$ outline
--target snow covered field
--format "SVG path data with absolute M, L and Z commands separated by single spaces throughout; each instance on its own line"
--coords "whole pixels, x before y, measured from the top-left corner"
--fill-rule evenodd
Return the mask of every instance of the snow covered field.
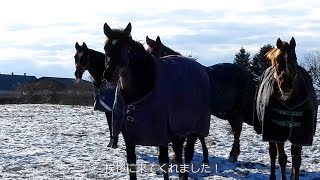
M 117 180 L 128 179 L 128 174 L 124 167 L 126 161 L 125 154 L 125 147 L 121 135 L 118 149 L 107 148 L 109 132 L 106 119 L 103 112 L 93 111 L 93 107 L 77 106 L 45 105 L 0 105 L 0 179 L 119 179 Z M 267 143 L 261 141 L 261 136 L 255 134 L 252 127 L 244 125 L 241 137 L 241 152 L 237 163 L 230 163 L 227 159 L 232 145 L 233 137 L 229 132 L 230 127 L 227 121 L 212 117 L 210 134 L 206 139 L 210 155 L 210 169 L 200 167 L 193 169 L 200 172 L 190 174 L 192 179 L 268 179 L 270 162 Z M 301 179 L 310 180 L 320 180 L 320 122 L 318 121 L 318 128 L 313 146 L 303 148 L 301 172 Z M 158 152 L 156 147 L 144 147 L 138 146 L 136 150 L 138 161 L 138 166 L 144 166 L 137 174 L 139 179 L 161 179 L 162 175 L 151 166 L 157 165 Z M 202 160 L 202 148 L 198 142 L 193 162 L 198 165 Z M 287 142 L 286 150 L 289 162 L 286 176 L 290 178 L 291 162 L 290 150 Z M 177 173 L 171 173 L 172 180 L 177 178 Z M 280 171 L 277 167 L 277 176 L 279 179 Z

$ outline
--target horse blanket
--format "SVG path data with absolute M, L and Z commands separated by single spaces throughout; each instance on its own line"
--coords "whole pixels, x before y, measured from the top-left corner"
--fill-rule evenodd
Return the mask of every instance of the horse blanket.
M 249 125 L 253 125 L 253 113 L 252 108 L 247 107 L 253 107 L 255 90 L 255 83 L 251 74 L 247 70 L 240 66 L 236 64 L 226 63 L 220 63 L 205 68 L 209 76 L 211 84 L 211 109 L 212 115 L 216 116 L 222 119 L 230 119 L 232 115 L 238 114 L 240 113 L 245 116 L 243 120 Z
M 113 105 L 115 97 L 116 86 L 106 83 L 104 84 L 102 84 L 98 87 L 94 86 L 94 110 L 96 110 L 104 112 L 111 112 L 112 110 Z
M 288 139 L 292 144 L 308 146 L 312 145 L 313 137 L 315 134 L 317 115 L 317 100 L 311 77 L 309 75 L 306 70 L 299 66 L 298 71 L 303 77 L 306 83 L 306 87 L 307 92 L 305 96 L 301 98 L 302 100 L 291 107 L 287 106 L 285 101 L 283 101 L 275 96 L 274 91 L 275 80 L 274 77 L 275 70 L 273 67 L 269 67 L 262 75 L 260 79 L 259 86 L 256 97 L 256 117 L 261 125 L 262 127 L 262 137 L 263 141 L 274 142 L 284 142 Z
M 167 146 L 172 140 L 173 136 L 179 136 L 183 137 L 194 132 L 200 136 L 208 136 L 210 125 L 210 89 L 209 78 L 203 66 L 193 59 L 179 56 L 166 56 L 155 61 L 155 84 L 153 90 L 143 98 L 131 104 L 126 104 L 121 96 L 121 92 L 118 85 L 113 111 L 113 136 L 117 136 L 121 131 L 127 141 L 137 145 L 154 146 Z

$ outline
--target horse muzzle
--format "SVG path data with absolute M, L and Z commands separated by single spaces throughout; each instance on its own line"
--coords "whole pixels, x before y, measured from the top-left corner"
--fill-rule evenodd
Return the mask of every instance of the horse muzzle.
M 77 70 L 76 70 L 74 74 L 76 78 L 76 79 L 80 79 L 81 80 L 84 73 L 84 72 Z

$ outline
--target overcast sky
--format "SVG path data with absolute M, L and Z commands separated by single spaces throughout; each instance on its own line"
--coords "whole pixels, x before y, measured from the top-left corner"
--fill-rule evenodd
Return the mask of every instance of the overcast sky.
M 205 65 L 210 65 L 222 62 L 233 62 L 234 56 L 242 46 L 251 53 L 251 57 L 265 44 L 275 45 L 278 36 L 283 40 L 289 41 L 292 36 L 296 39 L 297 45 L 296 49 L 299 60 L 302 61 L 305 54 L 310 51 L 319 48 L 320 38 L 320 2 L 316 0 L 241 0 L 225 0 L 221 1 L 209 0 L 170 0 L 146 1 L 134 0 L 128 1 L 112 0 L 49 0 L 10 0 L 2 1 L 0 15 L 0 73 L 5 74 L 21 74 L 25 73 L 39 77 L 45 76 L 64 77 L 74 78 L 74 66 L 75 42 L 86 42 L 87 47 L 103 52 L 103 45 L 105 38 L 103 31 L 103 25 L 106 21 L 113 28 L 125 28 L 128 22 L 132 22 L 132 35 L 134 39 L 145 43 L 145 36 L 155 39 L 158 34 L 164 44 L 185 55 L 192 55 L 197 58 L 199 62 Z

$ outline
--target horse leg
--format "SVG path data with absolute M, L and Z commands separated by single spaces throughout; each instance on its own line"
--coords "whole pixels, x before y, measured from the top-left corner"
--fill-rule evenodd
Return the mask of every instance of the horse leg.
M 203 152 L 203 163 L 209 163 L 208 156 L 208 149 L 206 145 L 205 138 L 206 137 L 200 136 L 199 135 L 199 139 L 201 143 Z
M 302 146 L 296 145 L 291 145 L 292 164 L 292 169 L 291 180 L 299 180 L 299 174 L 301 163 L 301 158 Z
M 232 147 L 232 148 L 229 155 L 229 161 L 232 162 L 236 162 L 240 153 L 240 137 L 242 129 L 242 119 L 238 117 L 236 118 L 229 119 L 229 122 L 231 126 L 234 137 L 234 141 Z
M 112 113 L 111 111 L 109 112 L 105 112 L 106 118 L 107 118 L 108 126 L 110 134 L 109 137 L 110 137 L 110 141 L 108 145 L 106 146 L 108 147 L 117 148 L 118 146 L 117 147 L 118 140 L 118 136 L 114 137 L 113 138 L 112 131 Z
M 135 146 L 134 144 L 126 143 L 127 162 L 129 166 L 129 172 L 130 180 L 135 180 L 137 179 L 136 172 L 136 161 Z
M 270 168 L 271 166 L 270 174 L 270 178 L 268 179 L 272 180 L 276 180 L 275 169 L 275 165 L 277 154 L 277 148 L 275 143 L 271 142 L 269 142 L 269 154 L 271 162 Z
M 193 158 L 194 152 L 194 146 L 196 141 L 198 137 L 197 135 L 193 134 L 192 134 L 187 137 L 187 143 L 185 149 L 185 165 L 183 170 L 181 170 L 183 174 L 182 178 L 180 179 L 188 180 L 188 175 L 190 164 Z
M 182 164 L 183 160 L 182 156 L 183 148 L 183 144 L 185 140 L 185 138 L 181 138 L 178 137 L 174 138 L 172 142 L 172 146 L 174 153 L 174 160 L 176 164 L 177 162 L 177 170 L 179 173 L 179 178 L 183 178 L 182 174 L 180 170 L 180 167 L 178 167 Z
M 183 148 L 183 144 L 185 140 L 185 138 L 180 138 L 176 137 L 178 138 L 174 138 L 172 142 L 172 146 L 174 153 L 174 163 L 182 163 L 182 156 Z
M 158 158 L 159 159 L 159 163 L 161 168 L 160 168 L 163 172 L 163 174 L 164 180 L 169 180 L 168 170 L 169 164 L 169 163 L 168 146 L 160 146 L 160 150 Z
M 279 156 L 278 159 L 281 171 L 281 176 L 282 178 L 280 179 L 285 180 L 286 180 L 286 169 L 287 159 L 287 155 L 285 154 L 284 147 L 284 143 L 277 143 L 276 146 L 277 144 L 277 148 Z

